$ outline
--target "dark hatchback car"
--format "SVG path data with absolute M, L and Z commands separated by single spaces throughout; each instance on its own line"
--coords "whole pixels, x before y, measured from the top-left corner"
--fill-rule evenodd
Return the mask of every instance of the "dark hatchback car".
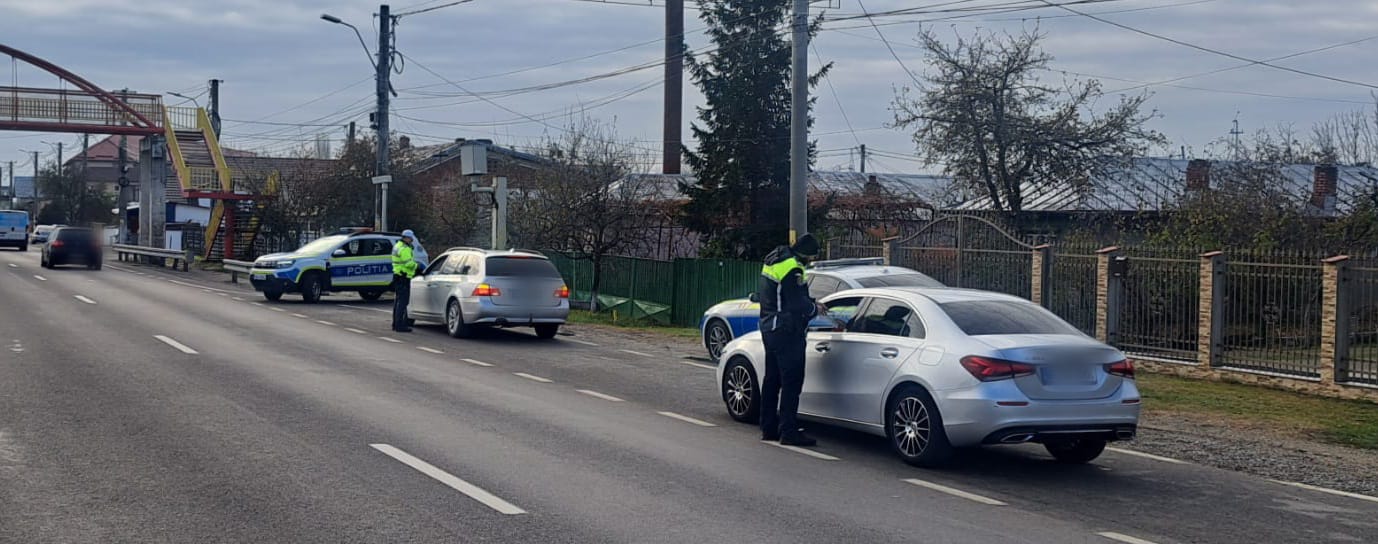
M 44 268 L 54 268 L 59 265 L 72 264 L 83 264 L 93 270 L 101 270 L 103 256 L 99 240 L 91 229 L 85 228 L 63 227 L 54 230 L 42 248 L 41 263 Z

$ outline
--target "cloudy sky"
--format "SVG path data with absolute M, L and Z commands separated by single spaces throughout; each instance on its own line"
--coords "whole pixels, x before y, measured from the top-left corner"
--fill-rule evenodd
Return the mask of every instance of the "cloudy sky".
M 869 170 L 915 172 L 926 169 L 912 160 L 913 144 L 905 133 L 887 127 L 896 88 L 914 83 L 899 61 L 921 78 L 926 67 L 913 37 L 925 24 L 945 34 L 1038 27 L 1048 35 L 1044 46 L 1056 57 L 1045 81 L 1096 77 L 1109 91 L 1150 92 L 1155 127 L 1172 139 L 1171 149 L 1203 150 L 1209 142 L 1227 135 L 1235 118 L 1246 132 L 1285 123 L 1302 128 L 1336 113 L 1366 107 L 1378 81 L 1371 64 L 1378 47 L 1378 3 L 1372 0 L 1114 0 L 1076 5 L 1078 10 L 1139 30 L 1244 58 L 1262 60 L 1353 42 L 1274 63 L 1351 83 L 1289 72 L 1198 50 L 1026 0 L 817 0 L 813 9 L 834 19 L 817 38 L 811 63 L 835 62 L 830 78 L 815 89 L 818 99 L 814 137 L 823 151 L 818 169 L 856 168 L 854 148 L 863 143 L 875 151 Z M 0 42 L 52 61 L 105 88 L 198 96 L 209 78 L 223 79 L 224 142 L 236 148 L 288 154 L 321 134 L 340 142 L 350 119 L 366 127 L 372 104 L 371 67 L 351 30 L 318 19 L 324 11 L 357 25 L 373 48 L 375 2 L 355 0 L 0 0 Z M 661 71 L 653 65 L 663 53 L 663 0 L 474 0 L 400 19 L 396 46 L 408 61 L 393 81 L 400 94 L 394 103 L 393 129 L 423 143 L 486 137 L 504 144 L 525 145 L 555 132 L 574 109 L 616 124 L 619 136 L 650 152 L 660 147 Z M 27 149 L 53 157 L 52 143 L 78 144 L 79 135 L 0 132 L 0 161 L 28 162 Z M 56 77 L 10 62 L 0 85 L 56 87 Z M 686 10 L 690 49 L 707 47 L 697 10 Z M 961 13 L 906 13 L 875 16 L 876 27 L 857 15 L 927 7 L 971 9 Z M 449 0 L 398 0 L 393 13 L 444 5 Z M 686 121 L 703 100 L 691 85 L 686 88 Z M 618 75 L 575 84 L 577 80 L 613 73 Z M 1167 84 L 1142 85 L 1196 75 Z

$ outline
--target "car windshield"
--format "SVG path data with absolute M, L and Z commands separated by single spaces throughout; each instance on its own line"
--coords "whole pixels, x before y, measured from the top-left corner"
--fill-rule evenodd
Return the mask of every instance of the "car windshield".
M 57 239 L 64 241 L 73 241 L 77 242 L 89 240 L 91 239 L 91 231 L 87 229 L 74 229 L 66 228 L 55 231 Z
M 855 280 L 864 288 L 891 287 L 945 287 L 942 283 L 925 275 L 917 273 L 907 273 L 903 274 L 890 274 L 859 278 Z
M 1078 330 L 1066 323 L 1049 312 L 1031 303 L 999 300 L 980 300 L 943 303 L 940 307 L 964 333 L 970 336 L 1028 334 L 1081 334 Z
M 318 254 L 324 252 L 345 241 L 349 237 L 341 235 L 334 235 L 321 238 L 313 241 L 299 248 L 295 253 L 306 254 Z
M 489 257 L 486 261 L 486 276 L 561 278 L 560 273 L 549 260 L 542 258 L 519 256 L 512 257 Z

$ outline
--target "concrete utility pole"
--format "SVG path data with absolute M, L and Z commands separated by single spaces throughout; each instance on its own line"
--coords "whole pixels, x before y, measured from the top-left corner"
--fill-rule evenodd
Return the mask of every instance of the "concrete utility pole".
M 166 138 L 160 135 L 152 135 L 142 138 L 139 163 L 140 169 L 140 202 L 138 246 L 164 248 L 164 240 L 166 212 L 166 196 L 167 168 Z
M 129 199 L 128 193 L 130 184 L 127 174 L 127 136 L 120 136 L 119 147 L 117 151 L 118 173 L 117 185 L 118 189 L 117 209 L 119 214 L 118 221 L 119 234 L 118 239 L 120 244 L 129 243 L 128 232 L 128 221 L 127 206 Z
M 792 245 L 798 237 L 808 232 L 807 217 L 807 162 L 808 76 L 807 57 L 809 37 L 808 26 L 809 0 L 793 0 L 791 98 L 790 189 L 789 241 Z
M 210 89 L 210 110 L 209 114 L 212 127 L 214 133 L 218 139 L 221 134 L 221 121 L 219 99 L 219 84 L 223 81 L 218 79 L 209 79 Z
M 351 120 L 347 126 L 347 145 L 352 146 L 355 140 L 356 130 L 356 123 Z
M 866 170 L 867 149 L 865 144 L 860 144 L 860 172 L 865 174 Z
M 379 6 L 379 43 L 377 52 L 376 75 L 376 113 L 375 118 L 377 134 L 377 147 L 376 176 L 389 176 L 389 127 L 388 120 L 390 92 L 390 63 L 393 26 L 393 19 L 388 5 L 384 4 Z M 381 189 L 381 214 L 378 229 L 382 231 L 388 231 L 387 203 L 388 183 L 383 183 Z
M 664 97 L 663 159 L 662 174 L 679 174 L 681 170 L 682 106 L 683 63 L 684 47 L 684 13 L 683 0 L 667 0 L 665 20 L 665 53 L 664 78 L 665 82 Z
M 36 222 L 38 209 L 37 208 L 37 190 L 39 171 L 39 152 L 32 152 L 33 158 L 33 177 L 31 181 L 31 200 L 29 204 L 31 221 Z

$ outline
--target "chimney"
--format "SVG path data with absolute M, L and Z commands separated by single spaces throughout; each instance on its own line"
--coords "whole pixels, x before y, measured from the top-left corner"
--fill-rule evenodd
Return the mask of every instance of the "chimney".
M 1208 190 L 1210 187 L 1210 161 L 1203 159 L 1193 159 L 1188 162 L 1186 173 L 1186 187 L 1188 191 L 1195 191 Z
M 880 192 L 881 187 L 877 179 L 877 175 L 869 175 L 867 180 L 864 185 L 864 192 L 867 194 L 872 194 Z
M 410 144 L 411 142 L 408 136 L 403 135 L 399 139 L 399 148 L 404 150 L 410 148 Z
M 1337 194 L 1338 174 L 1338 167 L 1333 164 L 1319 164 L 1314 166 L 1313 183 L 1313 191 L 1310 201 L 1313 206 L 1323 211 L 1333 211 Z

